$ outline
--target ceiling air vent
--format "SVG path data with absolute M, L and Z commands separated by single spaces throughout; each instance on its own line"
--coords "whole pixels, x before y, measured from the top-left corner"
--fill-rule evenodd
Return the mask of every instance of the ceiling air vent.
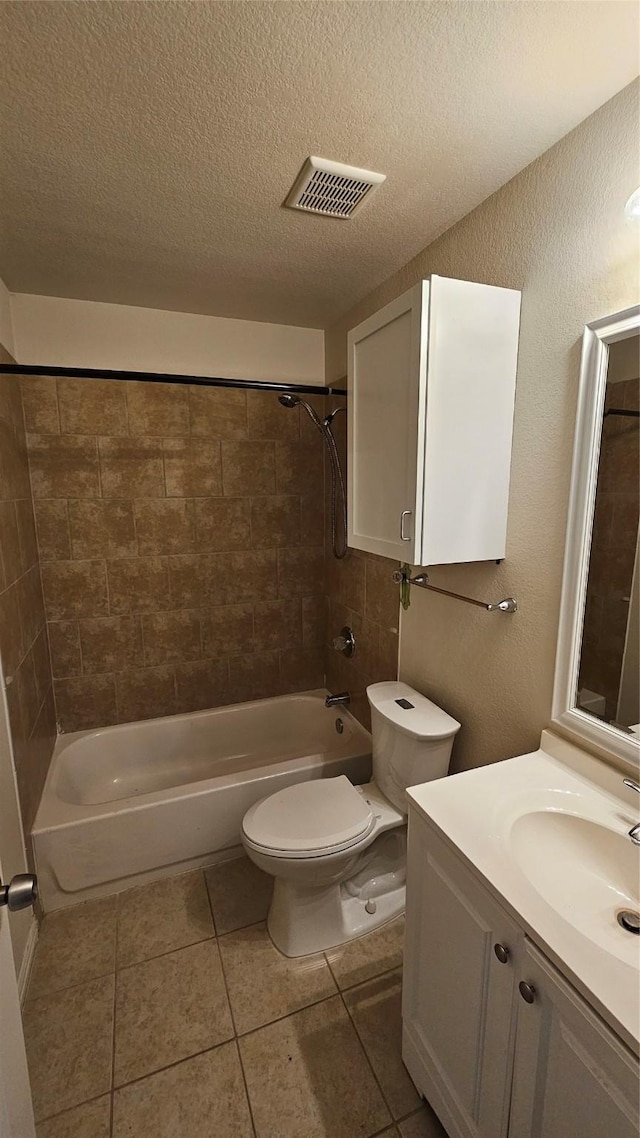
M 345 219 L 350 217 L 375 191 L 385 179 L 385 175 L 312 156 L 307 159 L 284 204 L 289 207 L 309 212 Z

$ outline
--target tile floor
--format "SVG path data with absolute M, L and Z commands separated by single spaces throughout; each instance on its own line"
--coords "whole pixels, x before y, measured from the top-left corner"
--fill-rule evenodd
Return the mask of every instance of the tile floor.
M 400 1060 L 400 1004 L 403 923 L 401 919 L 343 948 L 294 961 L 282 957 L 271 944 L 264 925 L 272 880 L 243 858 L 52 914 L 44 918 L 24 1011 L 24 1023 L 39 1138 L 373 1138 L 447 1138 L 431 1110 L 422 1103 Z

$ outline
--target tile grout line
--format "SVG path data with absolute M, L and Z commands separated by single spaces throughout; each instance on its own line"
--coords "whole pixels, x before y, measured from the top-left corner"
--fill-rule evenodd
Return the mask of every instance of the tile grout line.
M 118 894 L 116 895 L 115 908 L 114 965 L 114 987 L 113 1010 L 112 1043 L 111 1070 L 110 1103 L 110 1115 L 109 1132 L 110 1138 L 113 1138 L 114 1112 L 114 1092 L 115 1070 L 116 1026 L 116 1019 L 118 976 L 118 954 L 119 932 L 120 906 Z
M 111 976 L 115 976 L 119 973 L 195 946 L 210 940 L 217 940 L 218 938 L 215 934 L 211 936 L 205 936 L 199 940 L 190 942 L 151 956 L 142 958 L 125 965 L 118 967 L 117 962 L 114 970 L 95 974 L 60 988 L 51 989 L 31 998 L 25 999 L 25 1005 L 39 999 L 45 999 L 76 988 L 88 983 Z M 66 913 L 71 908 L 61 911 Z M 253 926 L 242 926 L 248 928 Z M 85 902 L 90 904 L 93 902 Z M 257 924 L 261 922 L 253 922 Z
M 385 1095 L 379 1080 L 353 1018 L 351 1015 L 342 991 L 340 991 L 341 1000 L 349 1021 L 353 1029 L 359 1044 L 382 1100 L 391 1120 L 391 1125 L 395 1125 L 395 1121 L 393 1113 Z M 383 1133 L 388 1127 L 390 1123 L 386 1123 L 384 1127 L 373 1134 Z
M 36 1125 L 36 1129 L 45 1124 L 62 1117 L 65 1115 L 77 1110 L 80 1107 L 88 1105 L 92 1103 L 97 1102 L 107 1096 L 111 1097 L 111 1092 L 102 1092 L 101 1094 L 95 1095 L 90 1098 L 59 1111 L 45 1117 L 37 1120 Z
M 428 1101 L 424 1096 L 420 1096 L 422 1100 L 421 1105 L 416 1109 L 404 1115 L 396 1121 L 396 1125 L 399 1129 L 400 1124 L 418 1115 L 429 1106 Z
M 371 1062 L 365 1044 L 361 1037 L 354 1019 L 349 1010 L 344 994 L 360 986 L 397 971 L 398 966 L 377 974 L 355 984 L 342 989 L 339 985 L 326 952 L 322 955 L 324 956 L 341 998 L 344 1007 L 359 1041 L 376 1084 L 382 1096 L 383 1101 L 387 1108 L 392 1119 L 392 1125 L 397 1126 L 397 1122 L 394 1118 L 393 1112 Z M 389 1127 L 385 1125 L 383 1129 L 377 1133 L 382 1133 Z M 402 962 L 399 967 L 402 971 Z
M 222 976 L 234 1034 L 233 1040 L 240 1067 L 249 1115 L 254 1138 L 257 1138 L 257 1134 L 244 1066 L 240 1049 L 236 1023 L 225 970 L 223 956 L 218 944 L 218 955 L 220 962 Z M 216 930 L 215 916 L 212 900 L 204 870 L 201 871 L 213 924 Z
M 253 1109 L 247 1083 L 247 1079 L 241 1052 L 238 1035 L 234 1039 L 235 1048 L 239 1063 L 246 1099 L 249 1114 L 250 1124 L 252 1128 L 254 1138 L 258 1138 L 258 1134 L 254 1118 Z M 226 977 L 225 979 L 225 988 L 226 986 Z
M 184 1056 L 162 1066 L 138 1075 L 134 1078 L 120 1084 L 114 1087 L 112 1093 L 113 1096 L 120 1091 L 154 1077 L 158 1075 L 202 1056 L 218 1050 L 233 1043 L 237 1043 L 236 1036 L 231 1036 L 214 1045 Z M 84 1101 L 75 1105 L 84 1105 Z
M 260 1031 L 283 1021 L 321 1004 L 335 999 L 340 993 L 337 991 L 328 996 L 324 996 L 319 999 L 287 1012 L 282 1015 L 251 1028 L 238 1034 L 237 1039 L 241 1040 Z

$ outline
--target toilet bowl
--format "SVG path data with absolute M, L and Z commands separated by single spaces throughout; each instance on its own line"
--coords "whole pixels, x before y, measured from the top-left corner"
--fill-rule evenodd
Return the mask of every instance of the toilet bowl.
M 405 903 L 407 787 L 447 775 L 454 735 L 461 726 L 437 706 L 404 683 L 390 682 L 371 685 L 367 690 L 372 716 L 373 781 L 363 786 L 354 786 L 346 776 L 316 780 L 285 788 L 253 805 L 243 818 L 242 841 L 248 855 L 258 867 L 274 877 L 274 893 L 268 917 L 268 929 L 275 946 L 291 958 L 324 950 L 365 934 L 403 912 Z

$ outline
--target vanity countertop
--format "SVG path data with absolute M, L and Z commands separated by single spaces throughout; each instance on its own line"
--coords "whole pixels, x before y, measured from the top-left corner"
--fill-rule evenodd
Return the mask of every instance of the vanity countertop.
M 633 844 L 627 832 L 638 820 L 639 796 L 623 787 L 622 774 L 547 730 L 538 751 L 411 788 L 408 792 L 412 804 L 487 884 L 530 936 L 637 1055 L 640 1049 L 640 937 L 623 929 L 616 919 L 619 910 L 640 908 L 640 847 Z

